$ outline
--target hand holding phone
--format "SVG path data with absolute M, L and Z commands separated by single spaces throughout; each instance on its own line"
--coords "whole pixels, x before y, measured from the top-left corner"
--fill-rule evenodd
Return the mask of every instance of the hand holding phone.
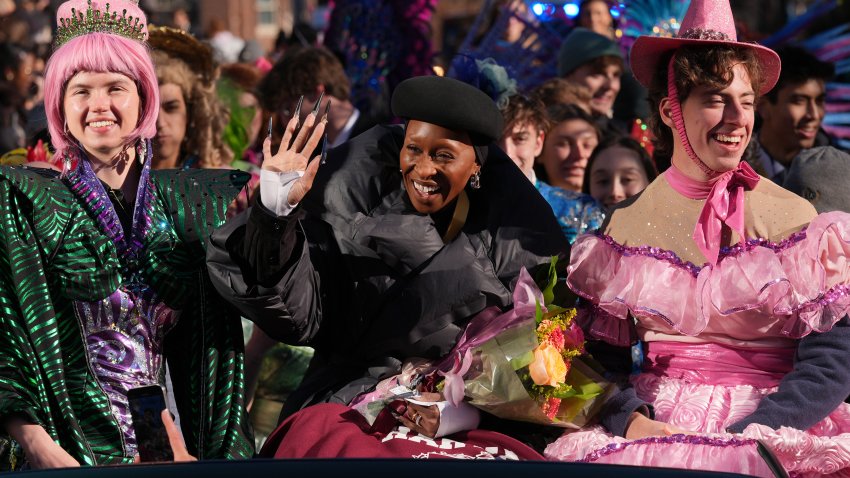
M 166 407 L 164 392 L 160 385 L 152 385 L 128 390 L 128 400 L 136 438 L 138 454 L 142 462 L 153 462 L 172 461 L 174 457 L 168 433 L 162 419 L 162 414 Z

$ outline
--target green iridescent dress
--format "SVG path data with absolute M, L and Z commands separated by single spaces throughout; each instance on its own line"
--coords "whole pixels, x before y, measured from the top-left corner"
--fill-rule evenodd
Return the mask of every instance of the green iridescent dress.
M 92 362 L 91 324 L 86 324 L 86 313 L 92 305 L 105 304 L 117 293 L 130 287 L 117 248 L 86 203 L 52 171 L 19 167 L 0 167 L 0 372 L 0 419 L 15 412 L 44 427 L 47 432 L 82 465 L 128 463 L 133 460 L 114 408 L 114 399 L 105 390 L 102 371 Z M 223 170 L 151 171 L 148 216 L 151 220 L 138 261 L 139 276 L 156 297 L 155 305 L 179 311 L 179 318 L 166 329 L 158 351 L 168 364 L 183 434 L 189 452 L 200 459 L 247 458 L 253 454 L 253 443 L 243 404 L 243 337 L 238 316 L 218 297 L 209 281 L 205 265 L 205 238 L 224 221 L 226 207 L 248 180 L 248 174 Z M 4 469 L 20 466 L 13 441 L 0 440 L 0 451 L 5 457 Z

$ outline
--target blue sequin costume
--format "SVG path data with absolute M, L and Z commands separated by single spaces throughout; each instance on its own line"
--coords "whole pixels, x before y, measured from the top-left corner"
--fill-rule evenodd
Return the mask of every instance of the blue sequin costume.
M 578 235 L 598 229 L 606 218 L 601 205 L 590 196 L 585 194 L 567 190 L 549 185 L 539 180 L 535 180 L 535 186 L 550 206 L 565 236 L 571 245 Z

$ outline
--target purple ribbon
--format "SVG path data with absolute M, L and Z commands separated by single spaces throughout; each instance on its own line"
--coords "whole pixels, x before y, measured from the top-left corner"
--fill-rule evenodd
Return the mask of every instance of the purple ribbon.
M 471 350 L 489 341 L 507 329 L 518 326 L 535 317 L 537 303 L 545 313 L 543 295 L 526 269 L 522 268 L 513 292 L 513 309 L 503 313 L 495 306 L 485 309 L 475 316 L 469 323 L 450 354 L 439 363 L 437 367 L 445 377 L 444 394 L 446 398 L 453 406 L 457 406 L 464 397 L 463 375 L 468 371 L 472 361 Z

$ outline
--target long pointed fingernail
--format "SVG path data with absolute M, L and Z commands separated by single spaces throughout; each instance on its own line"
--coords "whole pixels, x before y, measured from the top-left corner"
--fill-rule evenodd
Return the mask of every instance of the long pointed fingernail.
M 321 165 L 327 164 L 326 163 L 328 148 L 328 141 L 327 134 L 326 132 L 323 136 L 322 146 L 322 150 L 320 164 Z
M 294 111 L 293 116 L 295 118 L 299 118 L 300 116 L 300 111 L 303 103 L 304 97 L 304 95 L 301 95 L 299 99 L 296 107 Z
M 327 122 L 331 106 L 331 102 L 332 101 L 328 100 L 322 119 L 323 122 Z
M 268 137 L 271 138 L 272 134 L 273 121 L 273 117 L 270 117 L 268 123 Z
M 311 113 L 315 116 L 318 116 L 318 111 L 319 109 L 325 93 L 322 91 L 318 100 L 315 104 L 313 109 Z

